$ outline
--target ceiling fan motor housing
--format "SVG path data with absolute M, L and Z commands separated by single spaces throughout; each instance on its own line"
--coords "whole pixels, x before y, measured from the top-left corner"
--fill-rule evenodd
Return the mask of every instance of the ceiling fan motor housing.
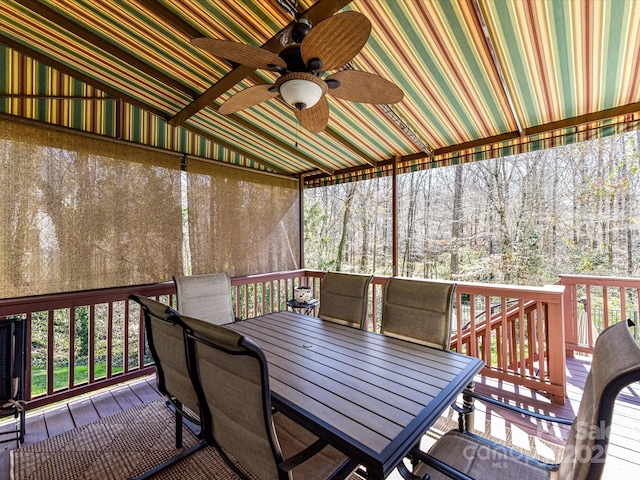
M 310 31 L 312 26 L 309 20 L 303 17 L 299 17 L 301 18 L 297 18 L 295 23 L 293 26 L 291 33 L 292 40 L 296 43 L 301 43 L 302 41 Z
M 308 72 L 309 69 L 303 59 L 300 50 L 300 44 L 296 43 L 288 46 L 279 53 L 279 57 L 286 63 L 288 72 Z

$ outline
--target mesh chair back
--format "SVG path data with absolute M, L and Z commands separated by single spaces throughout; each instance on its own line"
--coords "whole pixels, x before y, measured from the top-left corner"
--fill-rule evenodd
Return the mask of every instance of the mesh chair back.
M 202 426 L 209 431 L 204 435 L 248 470 L 254 477 L 266 480 L 277 480 L 279 476 L 277 464 L 282 461 L 282 453 L 276 437 L 272 420 L 267 363 L 261 350 L 249 339 L 227 328 L 210 324 L 203 328 L 202 323 L 181 315 L 181 320 L 192 329 L 193 335 L 189 335 L 189 347 L 195 358 L 192 364 L 196 367 L 211 421 Z
M 233 322 L 235 318 L 232 305 L 230 277 L 225 272 L 215 274 L 208 274 L 188 276 L 177 276 L 173 277 L 176 288 L 177 298 L 177 308 L 182 314 L 218 325 Z
M 13 357 L 14 353 L 13 344 L 13 323 L 8 321 L 0 321 L 0 406 L 8 400 L 13 398 Z
M 17 440 L 22 443 L 25 435 L 25 409 L 23 404 L 24 398 L 25 370 L 26 321 L 18 319 L 7 319 L 0 321 L 0 416 L 13 415 L 16 419 L 15 429 L 0 429 L 0 443 L 8 442 Z
M 320 299 L 320 304 L 318 315 L 322 319 L 358 328 L 364 328 L 366 323 L 368 300 L 368 288 L 373 276 L 356 274 L 329 272 L 324 277 L 321 284 Z
M 601 333 L 596 342 L 591 368 L 586 381 L 577 416 L 569 432 L 568 438 L 559 472 L 559 479 L 583 480 L 600 478 L 603 469 L 615 399 L 622 388 L 631 383 L 640 380 L 640 349 L 630 332 L 627 323 L 623 321 L 610 327 Z
M 143 310 L 145 319 L 145 327 L 149 348 L 155 362 L 158 388 L 163 394 L 172 397 L 199 416 L 199 405 L 197 395 L 190 379 L 185 348 L 184 329 L 180 324 L 176 323 L 175 310 L 157 301 L 142 296 L 132 295 L 128 298 L 140 304 Z
M 456 283 L 447 282 L 394 278 L 390 278 L 385 284 L 381 332 L 394 337 L 404 339 L 449 351 L 453 305 Z

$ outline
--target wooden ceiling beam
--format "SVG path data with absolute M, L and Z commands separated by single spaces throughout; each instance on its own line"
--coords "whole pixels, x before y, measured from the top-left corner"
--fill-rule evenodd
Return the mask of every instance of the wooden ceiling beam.
M 548 133 L 608 119 L 640 112 L 640 102 L 620 106 L 592 113 L 544 124 L 526 129 L 521 132 L 513 131 L 493 136 L 439 148 L 433 151 L 433 156 L 437 156 L 455 152 L 459 152 L 470 149 L 492 145 L 515 139 Z M 431 156 L 423 152 L 413 153 L 399 157 L 400 163 Z M 335 175 L 340 175 L 362 171 L 372 167 L 366 166 L 359 166 L 335 171 Z M 324 173 L 313 173 L 304 178 L 311 181 L 329 177 Z M 377 168 L 391 165 L 395 159 L 391 158 L 377 162 Z
M 175 126 L 179 126 L 189 118 L 197 113 L 204 108 L 211 105 L 214 100 L 253 73 L 255 69 L 242 65 L 234 68 L 192 102 L 187 105 L 170 120 L 170 125 Z M 302 14 L 314 25 L 318 23 L 322 20 L 336 13 L 349 4 L 353 0 L 319 0 Z M 284 48 L 280 40 L 283 34 L 290 25 L 287 25 L 269 40 L 262 45 L 261 48 L 277 54 Z
M 521 137 L 520 131 L 513 131 L 497 135 L 461 143 L 449 146 L 439 148 L 434 151 L 434 156 L 446 154 L 484 146 L 502 142 Z
M 20 4 L 26 8 L 66 30 L 79 37 L 137 69 L 155 78 L 170 87 L 185 94 L 190 98 L 194 98 L 197 93 L 172 77 L 150 65 L 133 55 L 117 46 L 86 28 L 78 24 L 52 9 L 35 0 L 15 0 Z
M 193 38 L 202 36 L 202 33 L 194 26 L 156 0 L 137 0 L 137 2 L 147 10 L 154 13 L 155 15 L 174 27 L 188 37 Z
M 547 133 L 554 130 L 575 127 L 586 124 L 620 116 L 640 112 L 640 102 L 629 104 L 623 106 L 606 109 L 601 111 L 552 122 L 534 127 L 524 129 L 524 135 L 529 136 L 543 133 Z

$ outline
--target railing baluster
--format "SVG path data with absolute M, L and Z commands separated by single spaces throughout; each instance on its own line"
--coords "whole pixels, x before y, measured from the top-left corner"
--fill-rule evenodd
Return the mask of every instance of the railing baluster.
M 625 320 L 623 319 L 627 318 L 626 311 L 626 289 L 622 286 L 619 287 L 620 305 L 620 310 L 621 314 L 620 316 L 620 320 Z
M 113 343 L 113 302 L 108 302 L 107 325 L 107 338 L 106 361 L 106 379 L 111 378 L 112 374 L 112 365 Z
M 492 363 L 491 354 L 491 297 L 487 295 L 485 297 L 485 316 L 484 333 L 482 339 L 482 355 L 486 365 L 491 367 Z
M 470 352 L 468 352 L 469 355 L 477 357 L 478 353 L 476 333 L 475 302 L 475 296 L 473 293 L 470 297 L 470 321 L 469 323 L 470 333 L 469 337 L 470 341 Z
M 586 303 L 587 317 L 586 321 L 587 321 L 588 342 L 589 346 L 594 346 L 594 333 L 593 329 L 594 325 L 592 313 L 591 292 L 591 286 L 586 284 L 586 293 L 587 299 Z
M 32 312 L 27 312 L 25 320 L 26 322 L 26 354 L 25 361 L 26 359 L 25 372 L 25 400 L 31 400 L 32 390 L 31 385 L 32 387 Z
M 607 328 L 609 325 L 609 309 L 608 294 L 608 290 L 607 286 L 602 286 L 603 309 L 604 324 L 603 328 Z M 590 344 L 593 345 L 593 341 L 590 337 Z
M 75 384 L 75 311 L 75 307 L 71 307 L 69 310 L 69 337 L 68 368 L 68 382 L 69 388 L 73 388 Z
M 144 317 L 142 309 L 136 304 L 134 309 L 138 311 L 138 315 L 136 316 L 136 320 L 138 323 L 138 369 L 142 369 L 144 366 L 145 346 L 145 342 Z
M 545 333 L 547 329 L 544 324 L 548 321 L 548 316 L 546 313 L 542 302 L 538 301 L 536 304 L 536 316 L 537 338 L 538 365 L 539 367 L 538 378 L 543 382 L 546 378 L 546 373 L 547 369 L 545 364 L 547 356 L 545 350 Z
M 124 304 L 123 323 L 123 372 L 126 374 L 129 370 L 129 325 L 129 302 L 125 300 Z
M 96 344 L 95 339 L 95 305 L 91 304 L 89 307 L 89 329 L 88 336 L 89 334 L 88 343 L 88 370 L 89 374 L 88 381 L 89 384 L 93 384 L 95 381 L 95 348 Z
M 501 297 L 501 321 L 500 336 L 502 340 L 501 343 L 501 348 L 498 349 L 498 355 L 501 360 L 499 366 L 504 369 L 508 365 L 507 354 L 507 348 L 509 344 L 508 336 L 508 332 L 507 301 L 506 297 Z
M 47 345 L 47 394 L 50 395 L 54 392 L 54 355 L 55 341 L 54 318 L 54 311 L 50 309 L 47 313 L 48 340 Z

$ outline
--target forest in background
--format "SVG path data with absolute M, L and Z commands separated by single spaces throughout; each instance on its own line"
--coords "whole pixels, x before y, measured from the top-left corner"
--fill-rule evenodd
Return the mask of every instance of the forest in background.
M 572 145 L 484 161 L 397 175 L 398 188 L 399 276 L 535 286 L 556 282 L 560 274 L 606 275 L 630 277 L 640 274 L 640 187 L 639 162 L 640 130 Z M 304 193 L 305 268 L 392 275 L 392 177 L 383 177 L 364 181 L 307 189 Z

